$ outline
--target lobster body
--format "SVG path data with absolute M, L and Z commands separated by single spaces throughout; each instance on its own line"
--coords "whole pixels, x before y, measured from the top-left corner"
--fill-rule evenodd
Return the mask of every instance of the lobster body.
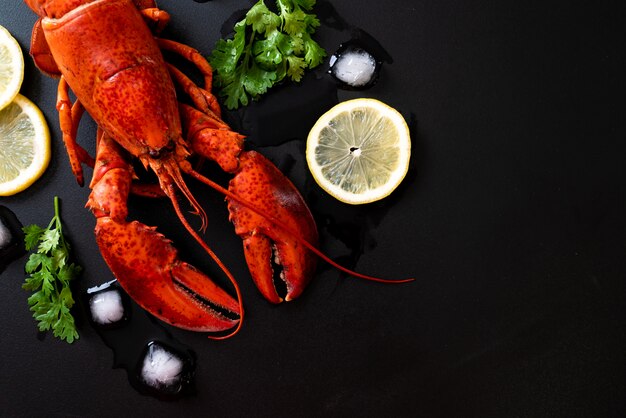
M 96 239 L 103 257 L 121 285 L 137 303 L 154 315 L 175 326 L 196 331 L 222 331 L 241 324 L 244 315 L 237 281 L 187 221 L 178 199 L 181 193 L 205 224 L 206 215 L 186 186 L 184 173 L 227 195 L 230 219 L 244 242 L 244 251 L 251 275 L 263 295 L 272 303 L 297 298 L 314 273 L 316 258 L 306 247 L 313 248 L 317 243 L 317 230 L 312 215 L 293 184 L 260 154 L 243 150 L 243 136 L 233 131 L 221 120 L 219 106 L 211 92 L 211 66 L 198 52 L 188 46 L 155 37 L 169 19 L 169 15 L 156 7 L 154 0 L 24 0 L 40 17 L 33 30 L 31 52 L 36 64 L 44 73 L 60 77 L 57 105 L 63 138 L 73 171 L 79 183 L 83 183 L 82 165 L 92 166 L 91 194 L 87 206 L 96 216 Z M 190 264 L 183 262 L 171 242 L 151 227 L 127 219 L 127 197 L 132 193 L 154 197 L 168 197 L 181 221 L 191 235 L 219 265 L 230 280 L 237 294 L 236 300 Z M 234 176 L 228 191 L 197 172 L 187 159 L 195 155 L 213 161 Z M 98 125 L 96 156 L 92 157 L 76 141 L 77 126 L 85 109 Z M 176 53 L 193 63 L 204 77 L 204 87 L 200 87 L 163 59 L 162 48 Z M 157 175 L 159 185 L 141 185 L 134 182 L 133 158 Z M 270 259 L 279 260 L 284 269 L 280 276 L 286 283 L 287 293 L 283 298 L 274 287 L 275 274 Z M 176 85 L 185 93 L 190 104 L 178 103 Z M 76 101 L 70 102 L 69 89 L 75 93 Z
M 138 157 L 157 152 L 181 138 L 181 127 L 174 85 L 170 77 L 161 52 L 142 16 L 131 0 L 98 0 L 82 5 L 57 19 L 43 19 L 42 26 L 46 40 L 60 72 L 87 111 L 101 128 L 134 156 Z

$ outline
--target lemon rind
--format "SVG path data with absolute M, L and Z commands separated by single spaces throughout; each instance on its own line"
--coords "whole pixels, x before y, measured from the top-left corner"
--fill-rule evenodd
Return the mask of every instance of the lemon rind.
M 355 205 L 371 203 L 383 199 L 391 194 L 405 178 L 409 168 L 411 150 L 410 131 L 404 117 L 394 108 L 378 100 L 367 98 L 358 98 L 339 103 L 321 116 L 310 131 L 307 141 L 306 156 L 308 166 L 316 183 L 329 194 L 342 202 Z M 360 107 L 373 107 L 380 111 L 394 122 L 395 127 L 405 132 L 398 132 L 399 137 L 409 139 L 401 143 L 399 147 L 401 160 L 397 163 L 401 169 L 395 170 L 388 181 L 382 186 L 359 193 L 353 193 L 345 190 L 327 180 L 322 173 L 321 168 L 315 160 L 315 149 L 319 142 L 320 131 L 337 115 L 342 112 L 349 112 Z

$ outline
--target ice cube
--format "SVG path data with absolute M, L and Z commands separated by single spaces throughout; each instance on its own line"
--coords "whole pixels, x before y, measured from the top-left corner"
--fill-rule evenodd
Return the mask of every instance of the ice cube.
M 129 317 L 129 304 L 127 295 L 122 290 L 115 279 L 112 281 L 87 289 L 86 296 L 89 308 L 91 319 L 95 325 L 106 328 L 116 327 L 126 322 Z
M 0 249 L 3 249 L 7 247 L 11 244 L 13 237 L 11 232 L 7 225 L 4 222 L 2 218 L 0 218 Z
M 372 82 L 376 74 L 377 66 L 377 61 L 370 53 L 360 48 L 348 48 L 340 54 L 331 57 L 330 65 L 332 74 L 339 80 L 349 86 L 357 88 L 365 86 Z
M 124 308 L 121 296 L 117 289 L 112 289 L 110 290 L 102 291 L 95 294 L 93 296 L 90 300 L 90 307 L 92 318 L 95 322 L 101 325 L 111 324 L 122 320 L 124 316 Z
M 145 384 L 156 390 L 168 393 L 175 393 L 179 391 L 186 380 L 184 369 L 184 361 L 180 357 L 170 350 L 155 342 L 149 343 L 141 366 L 140 375 Z

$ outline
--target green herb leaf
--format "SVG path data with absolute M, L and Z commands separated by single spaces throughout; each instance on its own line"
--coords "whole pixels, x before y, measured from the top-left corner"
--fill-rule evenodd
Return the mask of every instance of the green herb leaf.
M 27 301 L 34 318 L 38 321 L 38 330 L 43 331 L 52 330 L 54 336 L 69 343 L 79 338 L 74 319 L 70 311 L 75 302 L 70 289 L 70 282 L 80 274 L 82 268 L 74 263 L 69 263 L 70 255 L 70 248 L 63 235 L 62 226 L 59 210 L 59 200 L 55 196 L 54 203 L 55 214 L 47 228 L 31 225 L 24 227 L 26 248 L 30 250 L 37 248 L 37 252 L 30 254 L 25 266 L 25 271 L 29 274 L 22 286 L 26 290 L 33 292 Z
M 260 40 L 254 43 L 252 48 L 252 52 L 255 57 L 256 62 L 264 69 L 269 70 L 274 70 L 283 60 L 283 54 L 289 55 L 291 53 L 291 49 L 288 37 L 277 30 L 272 30 L 265 40 Z
M 262 1 L 258 1 L 248 12 L 245 19 L 246 24 L 251 25 L 253 30 L 259 33 L 263 33 L 267 36 L 268 33 L 278 28 L 281 23 L 280 17 L 268 9 L 268 8 Z
M 71 343 L 75 340 L 79 338 L 79 336 L 76 330 L 74 319 L 67 307 L 63 307 L 60 313 L 60 316 L 57 322 L 53 325 L 53 332 L 54 336 Z
M 26 250 L 29 251 L 36 247 L 41 235 L 45 232 L 45 228 L 41 228 L 40 226 L 36 225 L 29 225 L 22 228 L 22 229 L 25 234 L 25 242 Z
M 25 266 L 25 269 L 26 273 L 34 273 L 42 264 L 47 258 L 44 254 L 36 253 L 30 255 Z
M 229 109 L 235 109 L 242 105 L 246 106 L 251 99 L 256 100 L 269 89 L 281 81 L 287 76 L 292 80 L 297 82 L 301 81 L 306 69 L 311 69 L 321 64 L 326 56 L 326 52 L 311 36 L 320 24 L 319 19 L 310 12 L 315 4 L 315 0 L 276 0 L 277 13 L 270 10 L 263 0 L 259 0 L 248 11 L 244 19 L 234 25 L 234 37 L 228 40 L 219 39 L 209 59 L 215 73 L 215 85 L 219 95 L 225 99 L 225 106 Z
M 60 235 L 59 231 L 56 229 L 47 229 L 40 238 L 41 243 L 40 244 L 38 250 L 39 253 L 46 253 L 51 251 L 59 245 Z
M 246 24 L 244 20 L 236 24 L 234 28 L 235 32 L 234 38 L 229 40 L 220 40 L 218 41 L 211 57 L 211 64 L 215 70 L 219 68 L 221 73 L 226 76 L 234 72 L 244 50 L 245 44 L 245 34 Z M 219 78 L 215 81 L 219 84 L 220 80 Z
M 312 39 L 309 34 L 304 34 L 303 37 L 305 54 L 304 58 L 307 66 L 310 68 L 315 67 L 323 62 L 325 55 L 325 51 L 321 48 L 319 44 Z
M 69 265 L 64 265 L 60 267 L 57 278 L 60 282 L 64 284 L 69 289 L 69 282 L 79 275 L 83 268 L 73 263 Z
M 294 4 L 295 4 L 305 10 L 309 11 L 313 8 L 315 4 L 315 0 L 292 0 Z
M 304 59 L 293 55 L 287 58 L 288 63 L 287 74 L 293 81 L 299 82 L 304 74 L 306 66 Z

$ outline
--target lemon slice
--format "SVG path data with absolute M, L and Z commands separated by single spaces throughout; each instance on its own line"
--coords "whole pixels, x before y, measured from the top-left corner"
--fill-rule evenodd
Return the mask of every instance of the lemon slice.
M 47 167 L 50 159 L 50 136 L 49 129 L 43 115 L 37 106 L 19 93 L 13 101 L 0 111 L 0 196 L 9 196 L 26 189 L 41 176 Z
M 395 109 L 375 99 L 361 98 L 342 102 L 332 108 L 317 121 L 308 135 L 306 151 L 307 163 L 314 178 L 321 188 L 342 202 L 352 204 L 362 204 L 377 201 L 389 195 L 400 183 L 406 175 L 409 165 L 411 146 L 409 129 L 402 115 Z
M 4 27 L 0 26 L 0 110 L 9 104 L 19 92 L 23 80 L 24 72 L 24 61 L 22 52 L 18 43 Z

